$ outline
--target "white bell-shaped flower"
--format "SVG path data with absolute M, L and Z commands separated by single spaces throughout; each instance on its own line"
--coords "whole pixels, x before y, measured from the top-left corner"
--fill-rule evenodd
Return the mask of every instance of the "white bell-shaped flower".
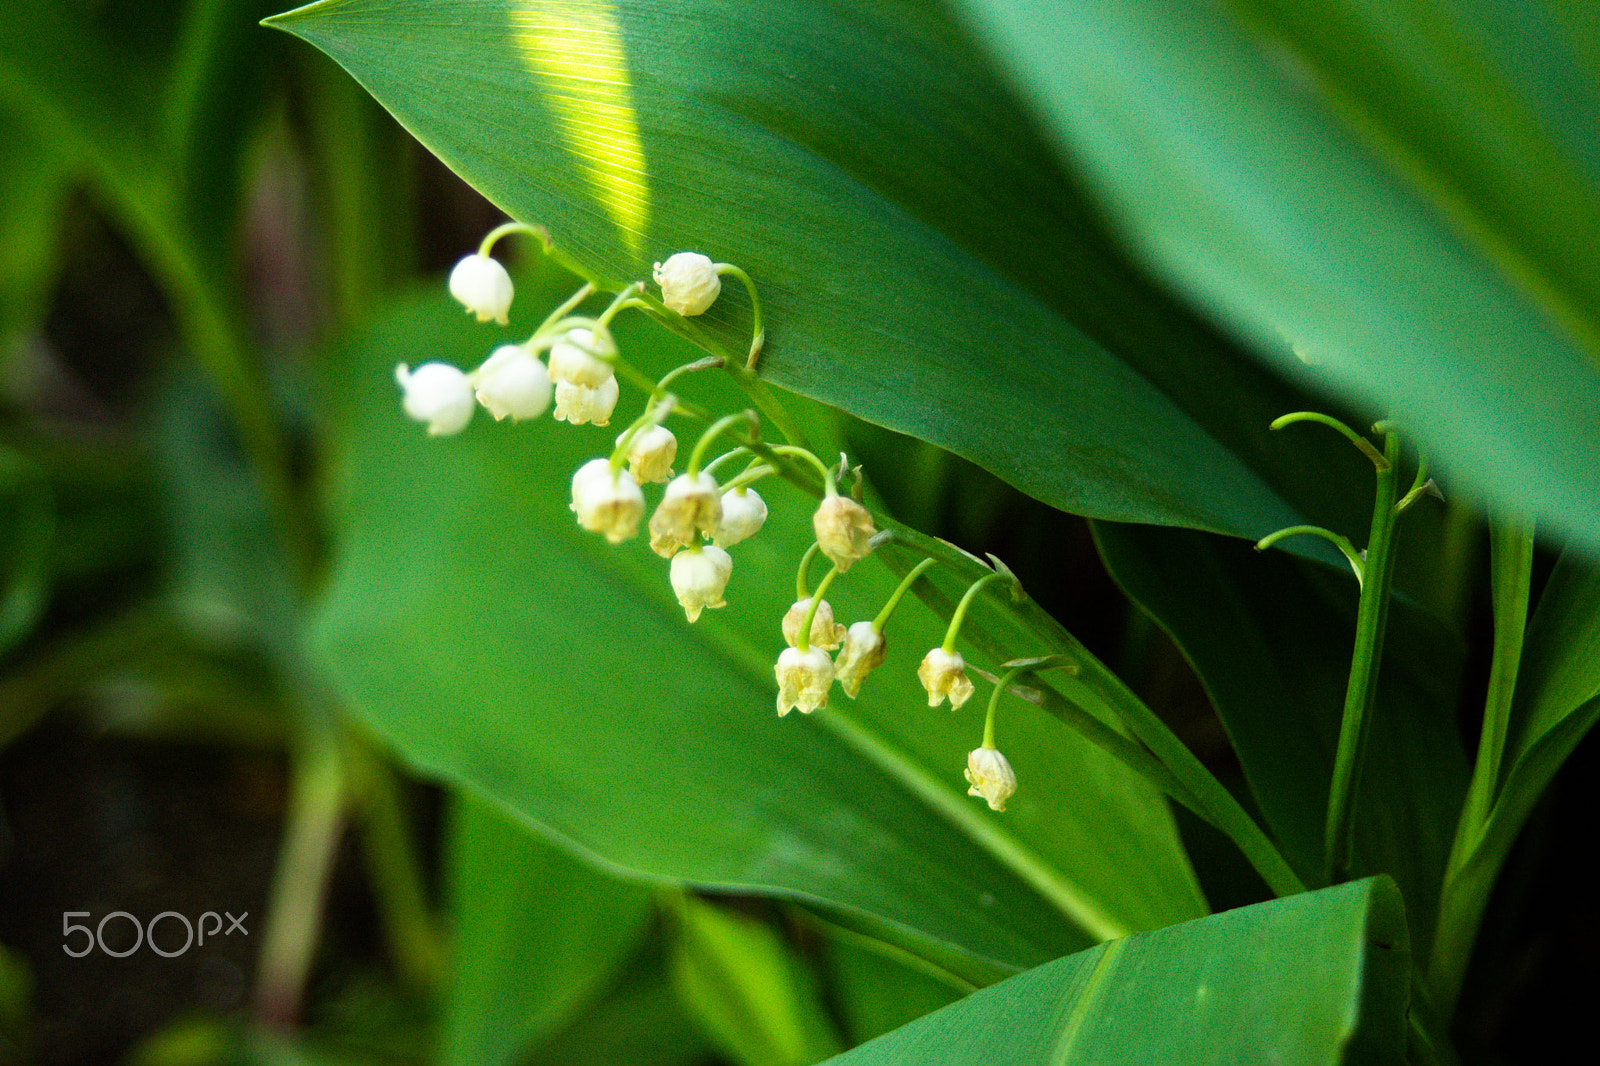
M 630 467 L 630 471 L 641 484 L 666 482 L 673 477 L 672 463 L 677 452 L 677 440 L 670 430 L 660 424 L 641 429 L 629 443 L 626 457 Z M 620 447 L 626 433 L 616 439 Z
M 671 256 L 663 263 L 653 263 L 653 279 L 661 287 L 663 303 L 670 309 L 684 316 L 695 316 L 703 313 L 714 303 L 721 291 L 721 282 L 712 260 L 703 254 L 690 252 L 680 252 Z
M 466 374 L 454 366 L 438 362 L 428 362 L 412 371 L 404 362 L 395 369 L 396 380 L 403 391 L 402 409 L 413 420 L 426 424 L 429 436 L 449 436 L 461 432 L 470 421 L 474 408 L 473 389 Z
M 508 273 L 499 261 L 489 256 L 474 253 L 460 260 L 451 271 L 448 283 L 450 294 L 481 322 L 494 321 L 502 325 L 508 324 L 508 311 L 513 298 L 513 285 Z
M 958 709 L 973 695 L 974 685 L 966 676 L 964 659 L 959 652 L 947 652 L 941 647 L 935 647 L 927 653 L 918 668 L 918 678 L 929 695 L 929 707 L 937 707 L 948 697 L 952 709 Z
M 1004 812 L 1006 800 L 1016 791 L 1017 781 L 1014 771 L 1003 754 L 991 747 L 981 747 L 969 753 L 965 777 L 969 785 L 968 795 L 983 797 L 991 809 L 998 812 Z
M 788 647 L 780 655 L 775 668 L 779 689 L 776 703 L 778 715 L 783 718 L 792 708 L 807 714 L 827 705 L 829 692 L 834 676 L 834 665 L 828 654 L 814 646 L 803 652 L 793 647 Z
M 703 608 L 721 608 L 726 606 L 724 591 L 731 575 L 732 559 L 726 552 L 713 546 L 706 545 L 681 551 L 674 556 L 670 568 L 670 581 L 678 600 L 691 624 L 697 620 Z
M 573 476 L 571 509 L 584 529 L 603 534 L 613 545 L 636 536 L 644 511 L 645 501 L 639 486 L 626 470 L 617 470 L 614 475 L 608 458 L 596 458 L 584 464 Z
M 671 557 L 679 548 L 694 544 L 699 532 L 712 533 L 721 517 L 721 496 L 714 478 L 702 472 L 692 474 L 686 473 L 675 478 L 668 484 L 661 501 L 649 521 L 651 548 L 663 557 Z
M 575 426 L 590 423 L 600 427 L 607 426 L 620 396 L 619 387 L 614 377 L 608 379 L 596 389 L 562 382 L 556 383 L 554 388 L 555 404 L 553 418 L 558 421 L 566 421 Z
M 838 648 L 846 633 L 845 628 L 837 623 L 830 603 L 824 599 L 818 603 L 809 634 L 808 645 L 831 650 Z M 811 607 L 812 598 L 808 597 L 794 603 L 785 614 L 781 627 L 786 642 L 792 647 L 798 647 L 800 630 Z
M 615 345 L 609 341 L 609 333 L 598 340 L 591 330 L 579 327 L 571 329 L 551 347 L 549 359 L 549 374 L 555 382 L 597 389 L 613 378 L 614 372 L 611 365 L 595 353 L 606 351 L 615 352 Z
M 824 498 L 813 516 L 814 533 L 823 553 L 833 562 L 841 574 L 870 551 L 870 539 L 877 531 L 867 510 L 852 499 L 839 495 L 831 495 Z
M 497 421 L 510 416 L 514 421 L 538 418 L 548 408 L 552 394 L 552 383 L 543 363 L 527 349 L 519 345 L 505 345 L 496 349 L 476 372 L 476 398 Z
M 846 631 L 841 648 L 835 662 L 836 676 L 846 694 L 853 699 L 857 697 L 862 683 L 867 675 L 884 661 L 886 653 L 886 640 L 871 621 L 860 621 L 852 624 Z
M 761 496 L 753 488 L 741 487 L 724 492 L 721 499 L 721 519 L 712 534 L 712 541 L 717 547 L 727 548 L 752 536 L 761 529 L 768 516 L 768 508 Z

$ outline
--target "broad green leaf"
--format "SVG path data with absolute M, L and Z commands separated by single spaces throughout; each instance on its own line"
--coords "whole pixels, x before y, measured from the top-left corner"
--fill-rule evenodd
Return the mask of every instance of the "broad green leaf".
M 454 937 L 453 970 L 443 1020 L 438 1062 L 488 1066 L 519 1061 L 525 1046 L 543 1041 L 572 1018 L 635 948 L 644 933 L 652 910 L 650 892 L 642 886 L 619 880 L 581 862 L 481 798 L 459 791 L 455 797 L 453 845 L 450 862 Z
M 840 1066 L 936 1066 L 992 1062 L 1016 1066 L 1110 1066 L 1178 1063 L 1371 1064 L 1404 1062 L 1408 953 L 1403 905 L 1391 882 L 1379 878 L 1272 901 L 1109 943 L 1021 974 L 835 1059 Z
M 548 226 L 557 245 L 610 284 L 647 276 L 652 261 L 689 247 L 744 266 L 762 290 L 768 331 L 761 371 L 775 383 L 965 456 L 1050 505 L 1091 516 L 1182 525 L 1257 536 L 1341 498 L 1296 465 L 1297 452 L 1266 445 L 1268 421 L 1304 402 L 1137 275 L 1103 237 L 1099 223 L 983 59 L 939 5 L 918 0 L 772 0 L 733 12 L 713 0 L 323 0 L 270 21 L 318 46 L 346 68 L 428 148 L 515 218 Z M 732 287 L 701 321 L 732 351 L 744 351 L 750 328 L 746 298 Z
M 1354 637 L 1357 590 L 1352 575 L 1196 532 L 1100 524 L 1094 530 L 1109 570 L 1122 589 L 1172 637 L 1198 674 L 1229 736 L 1255 801 L 1292 863 L 1309 879 L 1320 877 L 1324 848 L 1324 819 Z M 1391 611 L 1378 695 L 1356 812 L 1360 871 L 1388 873 L 1399 883 L 1418 932 L 1413 941 L 1423 953 L 1469 771 L 1453 717 L 1463 648 L 1418 612 L 1398 602 Z
M 840 1043 L 827 1016 L 816 977 L 773 928 L 752 917 L 736 914 L 691 896 L 683 896 L 673 910 L 675 921 L 672 964 L 673 982 L 679 996 L 715 1045 L 740 1066 L 807 1066 L 839 1051 Z
M 1117 931 L 1156 927 L 1205 913 L 1166 809 L 1154 791 L 1044 716 L 1022 706 L 1006 717 L 1007 752 L 1026 784 L 1003 817 L 965 796 L 964 759 L 982 736 L 981 708 L 930 711 L 913 667 L 942 638 L 942 623 L 909 602 L 890 626 L 891 654 L 854 703 L 844 698 L 814 716 L 775 717 L 773 664 L 782 645 L 778 622 L 794 597 L 793 568 L 810 540 L 810 502 L 780 483 L 764 493 L 773 512 L 760 536 L 737 546 L 728 606 L 688 626 L 667 585 L 667 565 L 638 540 L 615 548 L 576 527 L 568 505 L 571 471 L 610 446 L 616 432 L 551 423 L 493 425 L 483 417 L 459 438 L 433 439 L 402 416 L 391 372 L 396 359 L 477 359 L 505 334 L 470 322 L 441 292 L 399 310 L 376 332 L 337 357 L 349 374 L 343 432 L 334 460 L 333 529 L 342 547 L 314 625 L 316 645 L 351 706 L 422 769 L 485 793 L 518 815 L 620 867 L 654 877 L 789 894 L 875 915 L 912 933 L 1012 967 L 1035 964 Z M 842 618 L 871 617 L 896 582 L 875 560 L 854 567 L 829 596 Z M 656 374 L 694 352 L 651 326 L 619 334 L 626 352 Z M 684 394 L 729 408 L 738 400 L 720 380 L 688 379 Z M 514 313 L 536 320 L 558 295 L 524 283 Z M 617 417 L 638 410 L 635 394 Z
M 1135 0 L 964 0 L 962 5 L 1055 139 L 1094 184 L 1119 229 L 1171 285 L 1281 369 L 1399 420 L 1433 448 L 1450 475 L 1514 509 L 1600 545 L 1600 378 L 1592 219 L 1600 216 L 1600 169 L 1593 151 L 1595 80 L 1556 21 L 1487 1 L 1466 7 L 1422 3 L 1249 3 L 1263 30 L 1253 34 L 1218 5 L 1150 4 Z

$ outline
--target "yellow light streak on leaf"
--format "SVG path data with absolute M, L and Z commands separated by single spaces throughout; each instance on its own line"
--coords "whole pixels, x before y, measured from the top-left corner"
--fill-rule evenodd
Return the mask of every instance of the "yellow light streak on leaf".
M 620 25 L 614 5 L 605 2 L 588 4 L 529 0 L 509 11 L 509 34 L 520 55 L 539 79 L 559 136 L 575 158 L 594 198 L 617 226 L 630 250 L 640 255 L 650 212 L 649 186 Z

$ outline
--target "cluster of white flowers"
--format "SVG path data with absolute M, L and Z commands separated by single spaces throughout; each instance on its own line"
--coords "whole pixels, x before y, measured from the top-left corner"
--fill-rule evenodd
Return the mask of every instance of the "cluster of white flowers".
M 757 534 L 769 516 L 766 504 L 749 482 L 778 472 L 779 454 L 796 455 L 821 471 L 826 490 L 811 519 L 816 545 L 801 564 L 800 594 L 781 621 L 786 646 L 775 664 L 778 716 L 825 708 L 835 680 L 854 699 L 867 676 L 886 659 L 884 624 L 905 591 L 931 560 L 914 569 L 877 620 L 840 625 L 823 594 L 829 583 L 870 552 L 877 532 L 870 513 L 856 500 L 837 491 L 834 473 L 803 448 L 759 446 L 751 420 L 748 439 L 721 458 L 747 452 L 751 467 L 723 485 L 712 474 L 722 458 L 700 469 L 700 454 L 731 418 L 712 424 L 694 448 L 683 474 L 675 474 L 679 440 L 664 424 L 679 402 L 664 390 L 669 378 L 696 365 L 680 369 L 656 386 L 641 416 L 615 438 L 612 453 L 584 462 L 571 478 L 571 508 L 580 526 L 618 545 L 648 530 L 650 549 L 670 562 L 668 580 L 690 624 L 706 609 L 723 608 L 734 561 L 728 549 Z M 759 352 L 763 335 L 754 287 L 742 270 L 694 252 L 680 252 L 653 266 L 652 276 L 662 291 L 659 305 L 629 298 L 642 284 L 627 288 L 598 319 L 565 314 L 595 290 L 587 284 L 527 342 L 497 346 L 481 365 L 468 373 L 442 362 L 396 366 L 404 414 L 426 426 L 429 436 L 450 436 L 464 431 L 479 404 L 498 420 L 535 420 L 554 404 L 553 419 L 575 425 L 607 426 L 621 397 L 616 370 L 621 355 L 606 323 L 618 310 L 632 306 L 690 316 L 703 314 L 719 297 L 723 272 L 738 276 L 750 292 L 756 320 L 750 360 Z M 458 261 L 449 278 L 449 291 L 477 321 L 508 325 L 514 287 L 504 267 L 487 253 L 498 235 L 513 231 L 543 232 L 509 223 L 486 238 L 481 250 Z M 917 671 L 932 706 L 961 707 L 974 693 L 961 655 L 952 647 L 972 587 L 953 621 L 944 646 L 930 650 Z M 970 753 L 965 774 L 971 792 L 1000 812 L 1017 785 L 1011 766 L 992 745 L 992 705 L 984 745 Z M 804 572 L 814 552 L 827 556 L 833 568 L 813 595 L 805 592 Z M 644 485 L 666 485 L 647 524 Z

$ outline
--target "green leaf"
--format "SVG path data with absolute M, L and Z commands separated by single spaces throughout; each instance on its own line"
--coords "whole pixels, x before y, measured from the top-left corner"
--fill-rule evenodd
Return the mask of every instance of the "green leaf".
M 1009 968 L 1037 964 L 1118 930 L 1148 929 L 1205 913 L 1167 811 L 1155 791 L 1048 718 L 1021 706 L 1006 719 L 1007 751 L 1025 784 L 1003 817 L 965 796 L 962 767 L 983 733 L 978 703 L 957 714 L 929 709 L 913 667 L 942 637 L 942 623 L 908 602 L 889 626 L 890 655 L 854 703 L 843 698 L 817 715 L 775 718 L 773 664 L 782 645 L 778 623 L 793 598 L 793 569 L 811 538 L 811 502 L 781 483 L 764 492 L 773 513 L 761 535 L 737 547 L 728 607 L 688 626 L 667 585 L 667 565 L 638 541 L 614 548 L 576 526 L 569 508 L 571 471 L 611 446 L 616 430 L 477 422 L 460 437 L 433 440 L 401 414 L 391 371 L 396 359 L 480 357 L 502 334 L 471 322 L 440 293 L 404 308 L 337 360 L 350 374 L 344 432 L 333 465 L 333 528 L 342 549 L 314 623 L 316 645 L 351 706 L 421 769 L 485 793 L 521 817 L 621 867 L 650 876 L 793 895 L 859 911 Z M 871 559 L 852 569 L 829 596 L 841 618 L 872 617 L 896 582 Z M 694 352 L 654 328 L 618 333 L 625 352 L 655 374 Z M 680 386 L 688 396 L 731 410 L 738 395 L 719 379 L 697 375 Z M 559 296 L 524 283 L 515 313 L 537 318 Z
M 1275 552 L 1255 553 L 1249 545 L 1188 531 L 1096 524 L 1094 532 L 1109 570 L 1122 589 L 1173 638 L 1206 688 L 1263 816 L 1292 863 L 1311 880 L 1318 878 L 1324 854 L 1324 819 L 1353 642 L 1357 593 L 1354 577 Z M 1457 816 L 1465 793 L 1469 769 L 1452 716 L 1464 649 L 1419 612 L 1401 602 L 1393 604 L 1362 785 L 1356 802 L 1358 862 L 1362 873 L 1388 872 L 1401 887 L 1416 930 L 1417 953 L 1424 955 Z
M 518 1060 L 524 1047 L 542 1041 L 569 1021 L 637 946 L 652 912 L 649 889 L 614 878 L 582 863 L 483 799 L 459 791 L 455 798 L 454 842 L 450 862 L 455 939 L 454 974 L 446 1000 L 438 1062 L 493 1066 Z
M 1132 0 L 964 0 L 963 5 L 1051 134 L 1097 188 L 1116 224 L 1158 274 L 1280 369 L 1399 420 L 1433 449 L 1453 480 L 1471 484 L 1507 507 L 1600 545 L 1600 378 L 1593 220 L 1600 216 L 1600 169 L 1592 150 L 1597 82 L 1565 29 L 1528 6 L 1359 3 L 1251 3 L 1258 33 L 1217 5 L 1154 5 Z
M 647 276 L 652 261 L 689 247 L 744 266 L 761 289 L 768 328 L 762 371 L 772 382 L 968 457 L 1041 501 L 1090 516 L 1192 526 L 1257 537 L 1340 498 L 1296 464 L 1296 452 L 1266 445 L 1268 421 L 1304 402 L 1131 271 L 985 61 L 938 5 L 914 0 L 777 0 L 743 8 L 736 19 L 712 0 L 621 0 L 603 5 L 541 0 L 323 0 L 270 21 L 318 46 L 345 67 L 427 147 L 515 218 L 548 226 L 558 246 L 610 284 Z M 730 351 L 744 352 L 750 328 L 745 295 L 731 291 L 700 320 Z
M 673 981 L 680 997 L 717 1047 L 742 1066 L 806 1066 L 839 1051 L 839 1041 L 828 1019 L 815 976 L 769 926 L 753 918 L 738 915 L 691 896 L 683 896 L 674 909 L 676 931 L 672 961 Z
M 1541 595 L 1526 637 L 1524 663 L 1519 677 L 1502 780 L 1472 861 L 1492 871 L 1503 861 L 1524 822 L 1563 763 L 1600 718 L 1600 567 L 1584 553 L 1570 548 L 1561 556 Z
M 840 1066 L 935 1066 L 993 1062 L 1017 1066 L 1055 1066 L 1178 1063 L 1372 1064 L 1404 1062 L 1408 951 L 1403 904 L 1390 881 L 1379 878 L 1272 901 L 1109 943 L 1028 971 L 835 1059 Z

